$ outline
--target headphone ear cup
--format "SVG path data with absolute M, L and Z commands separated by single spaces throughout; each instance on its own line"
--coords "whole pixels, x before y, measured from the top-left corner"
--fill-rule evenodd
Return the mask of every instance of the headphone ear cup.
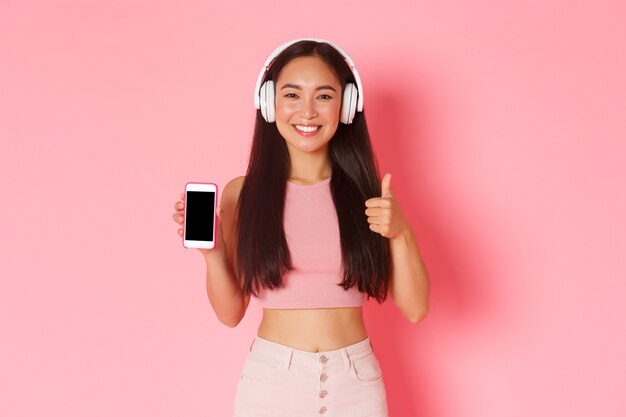
M 259 101 L 261 113 L 264 119 L 269 123 L 271 123 L 275 121 L 274 84 L 273 80 L 269 80 L 264 82 L 260 89 L 259 94 Z
M 266 98 L 265 96 L 266 105 L 267 121 L 270 123 L 275 122 L 275 85 L 273 80 L 269 80 L 264 84 L 267 84 L 266 91 Z
M 350 124 L 353 120 L 356 112 L 357 100 L 358 91 L 356 87 L 353 83 L 347 83 L 344 90 L 342 106 L 340 116 L 340 121 L 345 124 Z
M 266 83 L 262 84 L 259 90 L 259 108 L 264 119 L 267 121 L 266 106 L 266 97 L 265 93 Z

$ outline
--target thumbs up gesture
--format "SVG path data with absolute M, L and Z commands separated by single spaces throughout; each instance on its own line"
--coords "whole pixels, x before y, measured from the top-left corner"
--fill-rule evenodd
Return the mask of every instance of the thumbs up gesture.
M 381 197 L 376 197 L 366 200 L 365 205 L 367 208 L 365 212 L 370 229 L 390 239 L 394 239 L 406 231 L 410 231 L 410 226 L 401 211 L 391 187 L 391 173 L 386 173 L 382 180 L 381 187 Z

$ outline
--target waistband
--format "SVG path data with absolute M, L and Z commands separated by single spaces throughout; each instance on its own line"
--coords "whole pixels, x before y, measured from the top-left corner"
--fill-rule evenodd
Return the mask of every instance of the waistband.
M 364 357 L 373 353 L 373 346 L 369 337 L 356 343 L 334 350 L 314 352 L 301 350 L 282 344 L 262 338 L 257 335 L 253 340 L 249 351 L 272 359 L 280 363 L 282 370 L 287 371 L 291 365 L 296 364 L 315 370 L 326 369 L 342 369 L 346 372 L 350 369 L 351 361 Z

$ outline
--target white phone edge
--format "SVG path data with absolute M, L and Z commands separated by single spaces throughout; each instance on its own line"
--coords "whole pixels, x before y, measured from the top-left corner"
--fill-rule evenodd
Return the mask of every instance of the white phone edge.
M 183 246 L 187 248 L 208 249 L 213 249 L 215 246 L 215 211 L 217 207 L 217 187 L 215 183 L 210 183 L 188 182 L 185 187 L 185 211 L 184 215 L 185 221 L 183 225 Z M 215 193 L 214 204 L 213 233 L 212 240 L 210 241 L 186 240 L 187 200 L 187 192 L 189 191 L 211 192 Z

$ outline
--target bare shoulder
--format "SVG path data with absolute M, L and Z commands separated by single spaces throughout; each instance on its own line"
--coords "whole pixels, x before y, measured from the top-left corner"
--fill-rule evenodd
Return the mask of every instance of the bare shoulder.
M 222 202 L 225 198 L 228 204 L 237 203 L 239 195 L 241 191 L 245 176 L 238 176 L 229 181 L 222 189 Z
M 228 182 L 226 186 L 235 186 L 239 188 L 242 186 L 244 179 L 245 181 L 245 176 L 239 176 L 232 179 L 232 180 Z
M 240 176 L 232 179 L 224 186 L 221 193 L 221 197 L 219 205 L 222 213 L 222 220 L 228 227 L 225 237 L 228 245 L 234 243 L 233 238 L 232 231 L 234 220 L 235 211 L 245 176 Z

